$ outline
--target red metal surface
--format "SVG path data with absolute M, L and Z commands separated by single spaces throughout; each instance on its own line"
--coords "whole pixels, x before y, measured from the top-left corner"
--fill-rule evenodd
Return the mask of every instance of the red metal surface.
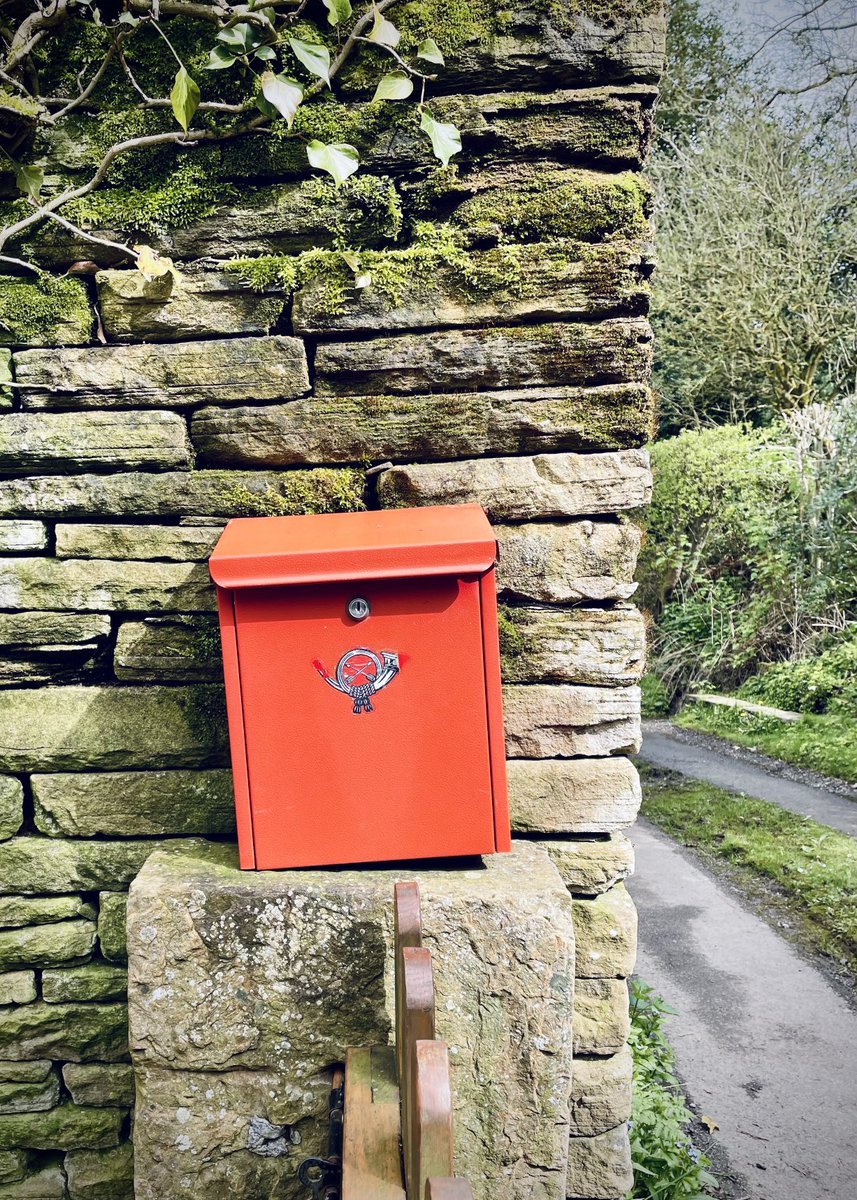
M 337 546 L 329 525 L 312 568 L 307 548 L 296 558 L 283 551 L 278 564 L 300 569 L 265 586 L 252 574 L 250 550 L 264 549 L 268 572 L 274 557 L 270 531 L 259 535 L 254 528 L 280 518 L 232 522 L 215 551 L 211 573 L 223 580 L 216 564 L 241 562 L 252 584 L 218 588 L 242 867 L 265 869 L 490 853 L 510 847 L 493 564 L 496 548 L 483 510 L 465 505 L 465 525 L 477 540 L 451 548 L 437 539 L 437 530 L 451 527 L 459 509 L 397 510 L 396 540 L 386 531 L 367 548 L 375 574 L 307 584 L 315 569 L 329 573 L 358 553 L 366 524 L 343 533 L 350 516 L 337 518 Z M 404 558 L 407 518 L 415 520 L 416 568 L 407 576 Z M 370 601 L 371 615 L 361 622 L 348 616 L 347 603 L 357 594 Z M 490 556 L 489 570 L 460 572 L 455 562 L 483 560 Z M 431 511 L 432 542 L 428 540 L 423 512 Z M 283 519 L 314 525 L 319 517 Z M 307 541 L 289 532 L 290 547 Z M 393 566 L 385 577 L 385 553 Z

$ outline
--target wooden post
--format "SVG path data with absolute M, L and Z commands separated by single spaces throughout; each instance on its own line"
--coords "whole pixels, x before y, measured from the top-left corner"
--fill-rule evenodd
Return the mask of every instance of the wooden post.
M 408 1180 L 408 1196 L 414 1200 L 425 1195 L 427 1180 L 434 1176 L 451 1176 L 453 1169 L 453 1125 L 451 1089 L 449 1071 L 448 1049 L 445 1043 L 437 1041 L 418 1041 L 415 1047 L 416 1069 L 415 1073 L 414 1118 L 411 1134 L 414 1147 L 415 1164 L 413 1177 Z

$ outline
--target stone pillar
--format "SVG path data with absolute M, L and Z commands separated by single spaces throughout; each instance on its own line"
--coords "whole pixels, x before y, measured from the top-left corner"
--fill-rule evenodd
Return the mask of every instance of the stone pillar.
M 330 1069 L 348 1047 L 390 1042 L 393 1016 L 392 896 L 397 879 L 420 880 L 425 943 L 433 952 L 437 997 L 437 1035 L 450 1046 L 455 1107 L 457 1170 L 471 1180 L 477 1200 L 564 1200 L 570 1119 L 574 950 L 572 902 L 546 850 L 523 842 L 511 853 L 459 868 L 241 873 L 232 866 L 175 855 L 154 854 L 131 888 L 128 914 L 130 1039 L 137 1083 L 136 1200 L 168 1200 L 203 1195 L 209 1200 L 302 1196 L 294 1175 L 301 1158 L 324 1150 Z

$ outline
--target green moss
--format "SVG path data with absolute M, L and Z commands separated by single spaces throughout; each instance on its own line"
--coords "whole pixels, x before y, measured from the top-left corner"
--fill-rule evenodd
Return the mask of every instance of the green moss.
M 80 280 L 66 277 L 56 278 L 42 274 L 34 281 L 8 276 L 0 276 L 0 345 L 59 345 L 78 344 L 88 341 L 91 332 L 93 319 L 85 286 Z
M 188 727 L 195 740 L 205 746 L 210 746 L 213 750 L 225 748 L 228 744 L 228 731 L 225 692 L 221 685 L 196 684 L 179 694 Z
M 562 30 L 572 29 L 582 16 L 602 27 L 613 27 L 618 21 L 624 25 L 635 19 L 660 11 L 664 6 L 664 0 L 531 0 L 533 9 L 548 16 L 553 25 Z
M 526 641 L 525 636 L 520 627 L 515 608 L 502 604 L 498 607 L 498 620 L 500 651 L 504 664 L 512 663 L 526 652 Z
M 313 470 L 296 470 L 283 473 L 276 486 L 255 491 L 242 484 L 232 482 L 232 472 L 222 471 L 223 480 L 222 504 L 236 516 L 304 515 L 317 513 L 359 511 L 365 508 L 365 482 L 362 472 L 351 468 L 321 468 Z
M 446 57 L 454 57 L 467 45 L 474 42 L 490 42 L 507 24 L 507 15 L 494 0 L 419 0 L 396 8 L 394 16 L 395 23 L 402 33 L 404 49 L 411 50 L 427 37 L 433 37 Z
M 27 119 L 36 119 L 41 111 L 37 102 L 28 98 L 0 89 L 0 109 L 10 112 Z

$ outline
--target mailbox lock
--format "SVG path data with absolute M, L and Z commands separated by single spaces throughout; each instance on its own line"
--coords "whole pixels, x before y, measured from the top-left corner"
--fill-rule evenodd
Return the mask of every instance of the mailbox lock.
M 371 605 L 367 599 L 358 596 L 351 599 L 348 604 L 347 609 L 348 613 L 354 620 L 361 621 L 370 615 L 371 609 Z

